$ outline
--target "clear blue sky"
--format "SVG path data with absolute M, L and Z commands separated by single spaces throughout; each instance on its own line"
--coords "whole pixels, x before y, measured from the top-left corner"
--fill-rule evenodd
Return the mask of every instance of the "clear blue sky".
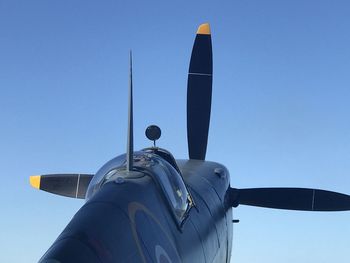
M 1 175 L 0 198 L 1 213 L 0 220 L 0 262 L 15 263 L 36 262 L 60 233 L 83 202 L 36 191 L 29 186 L 28 177 L 32 174 L 64 172 L 80 172 L 93 173 L 110 158 L 125 152 L 126 142 L 128 63 L 128 50 L 132 47 L 134 55 L 135 119 L 135 149 L 151 145 L 144 137 L 144 130 L 148 124 L 157 123 L 164 133 L 158 144 L 172 151 L 176 158 L 187 158 L 185 107 L 188 63 L 196 29 L 200 23 L 210 22 L 212 27 L 214 62 L 213 105 L 207 159 L 222 162 L 230 169 L 233 187 L 289 186 L 314 187 L 350 193 L 350 26 L 350 1 L 301 0 L 285 1 L 87 1 L 32 1 L 0 0 L 0 155 Z M 349 262 L 350 226 L 350 212 L 325 214 L 321 213 L 290 212 L 247 207 L 240 207 L 234 210 L 234 216 L 242 221 L 234 227 L 233 260 L 238 263 L 273 262 Z

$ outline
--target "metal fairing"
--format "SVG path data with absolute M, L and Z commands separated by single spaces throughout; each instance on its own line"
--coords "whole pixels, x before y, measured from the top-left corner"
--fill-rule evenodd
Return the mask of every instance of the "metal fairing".
M 192 209 L 190 220 L 194 220 L 201 239 L 202 244 L 205 248 L 205 255 L 208 262 L 229 262 L 230 254 L 227 253 L 228 245 L 232 243 L 232 236 L 228 231 L 232 224 L 232 216 L 231 209 L 228 209 L 225 204 L 225 194 L 229 186 L 229 173 L 223 165 L 214 162 L 194 160 L 177 160 L 178 165 L 187 184 L 190 188 L 192 194 L 195 200 L 198 210 Z M 225 172 L 225 176 L 219 177 L 215 172 L 216 169 L 220 169 Z

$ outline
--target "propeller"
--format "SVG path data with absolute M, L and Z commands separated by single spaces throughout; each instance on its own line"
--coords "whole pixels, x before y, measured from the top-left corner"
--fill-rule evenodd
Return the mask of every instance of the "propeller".
M 188 75 L 187 92 L 187 132 L 189 156 L 190 159 L 205 160 L 207 145 L 210 118 L 212 91 L 212 49 L 210 27 L 207 23 L 199 26 L 192 51 Z
M 30 176 L 30 182 L 31 186 L 37 189 L 63 196 L 75 198 L 84 199 L 89 184 L 91 180 L 94 175 L 90 174 L 48 174 L 46 175 L 38 175 Z
M 228 195 L 230 206 L 246 205 L 269 208 L 308 211 L 343 211 L 350 210 L 350 196 L 340 193 L 329 191 L 316 189 L 302 188 L 257 188 L 241 189 L 229 188 Z
M 192 51 L 188 75 L 187 92 L 187 132 L 189 159 L 205 160 L 207 145 L 210 119 L 212 92 L 212 48 L 210 27 L 207 23 L 199 26 L 196 36 Z M 350 196 L 343 194 L 324 190 L 303 188 L 259 188 L 241 189 L 229 188 L 227 192 L 227 199 L 230 206 L 235 207 L 239 205 L 246 205 L 270 208 L 294 210 L 313 211 L 339 211 L 350 210 Z

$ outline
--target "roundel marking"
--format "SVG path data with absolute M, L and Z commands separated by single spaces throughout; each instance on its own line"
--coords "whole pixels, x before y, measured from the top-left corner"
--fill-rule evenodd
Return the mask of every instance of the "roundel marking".
M 131 222 L 132 233 L 138 249 L 141 258 L 144 263 L 148 262 L 147 258 L 152 255 L 149 253 L 154 253 L 153 259 L 160 263 L 181 262 L 181 260 L 174 243 L 172 239 L 166 230 L 160 222 L 152 212 L 146 207 L 140 203 L 136 202 L 131 202 L 128 206 L 128 212 L 129 218 Z M 164 248 L 153 242 L 157 242 L 155 238 L 149 239 L 151 234 L 151 230 L 157 228 L 157 239 L 160 239 L 162 244 L 168 249 L 167 253 Z M 143 227 L 139 220 L 146 217 L 149 224 L 147 228 Z M 147 240 L 147 242 L 143 241 Z
M 157 262 L 158 263 L 170 263 L 172 262 L 167 253 L 160 245 L 156 245 L 155 247 L 155 251 Z

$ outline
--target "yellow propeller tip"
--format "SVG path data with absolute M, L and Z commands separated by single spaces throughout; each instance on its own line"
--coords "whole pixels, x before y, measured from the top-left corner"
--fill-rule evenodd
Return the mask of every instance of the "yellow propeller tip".
M 35 176 L 30 176 L 30 185 L 35 188 L 38 189 L 40 189 L 40 185 L 41 177 L 40 175 L 33 175 Z
M 209 34 L 211 34 L 210 27 L 209 23 L 205 23 L 203 24 L 202 24 L 198 27 L 197 34 L 211 35 Z

